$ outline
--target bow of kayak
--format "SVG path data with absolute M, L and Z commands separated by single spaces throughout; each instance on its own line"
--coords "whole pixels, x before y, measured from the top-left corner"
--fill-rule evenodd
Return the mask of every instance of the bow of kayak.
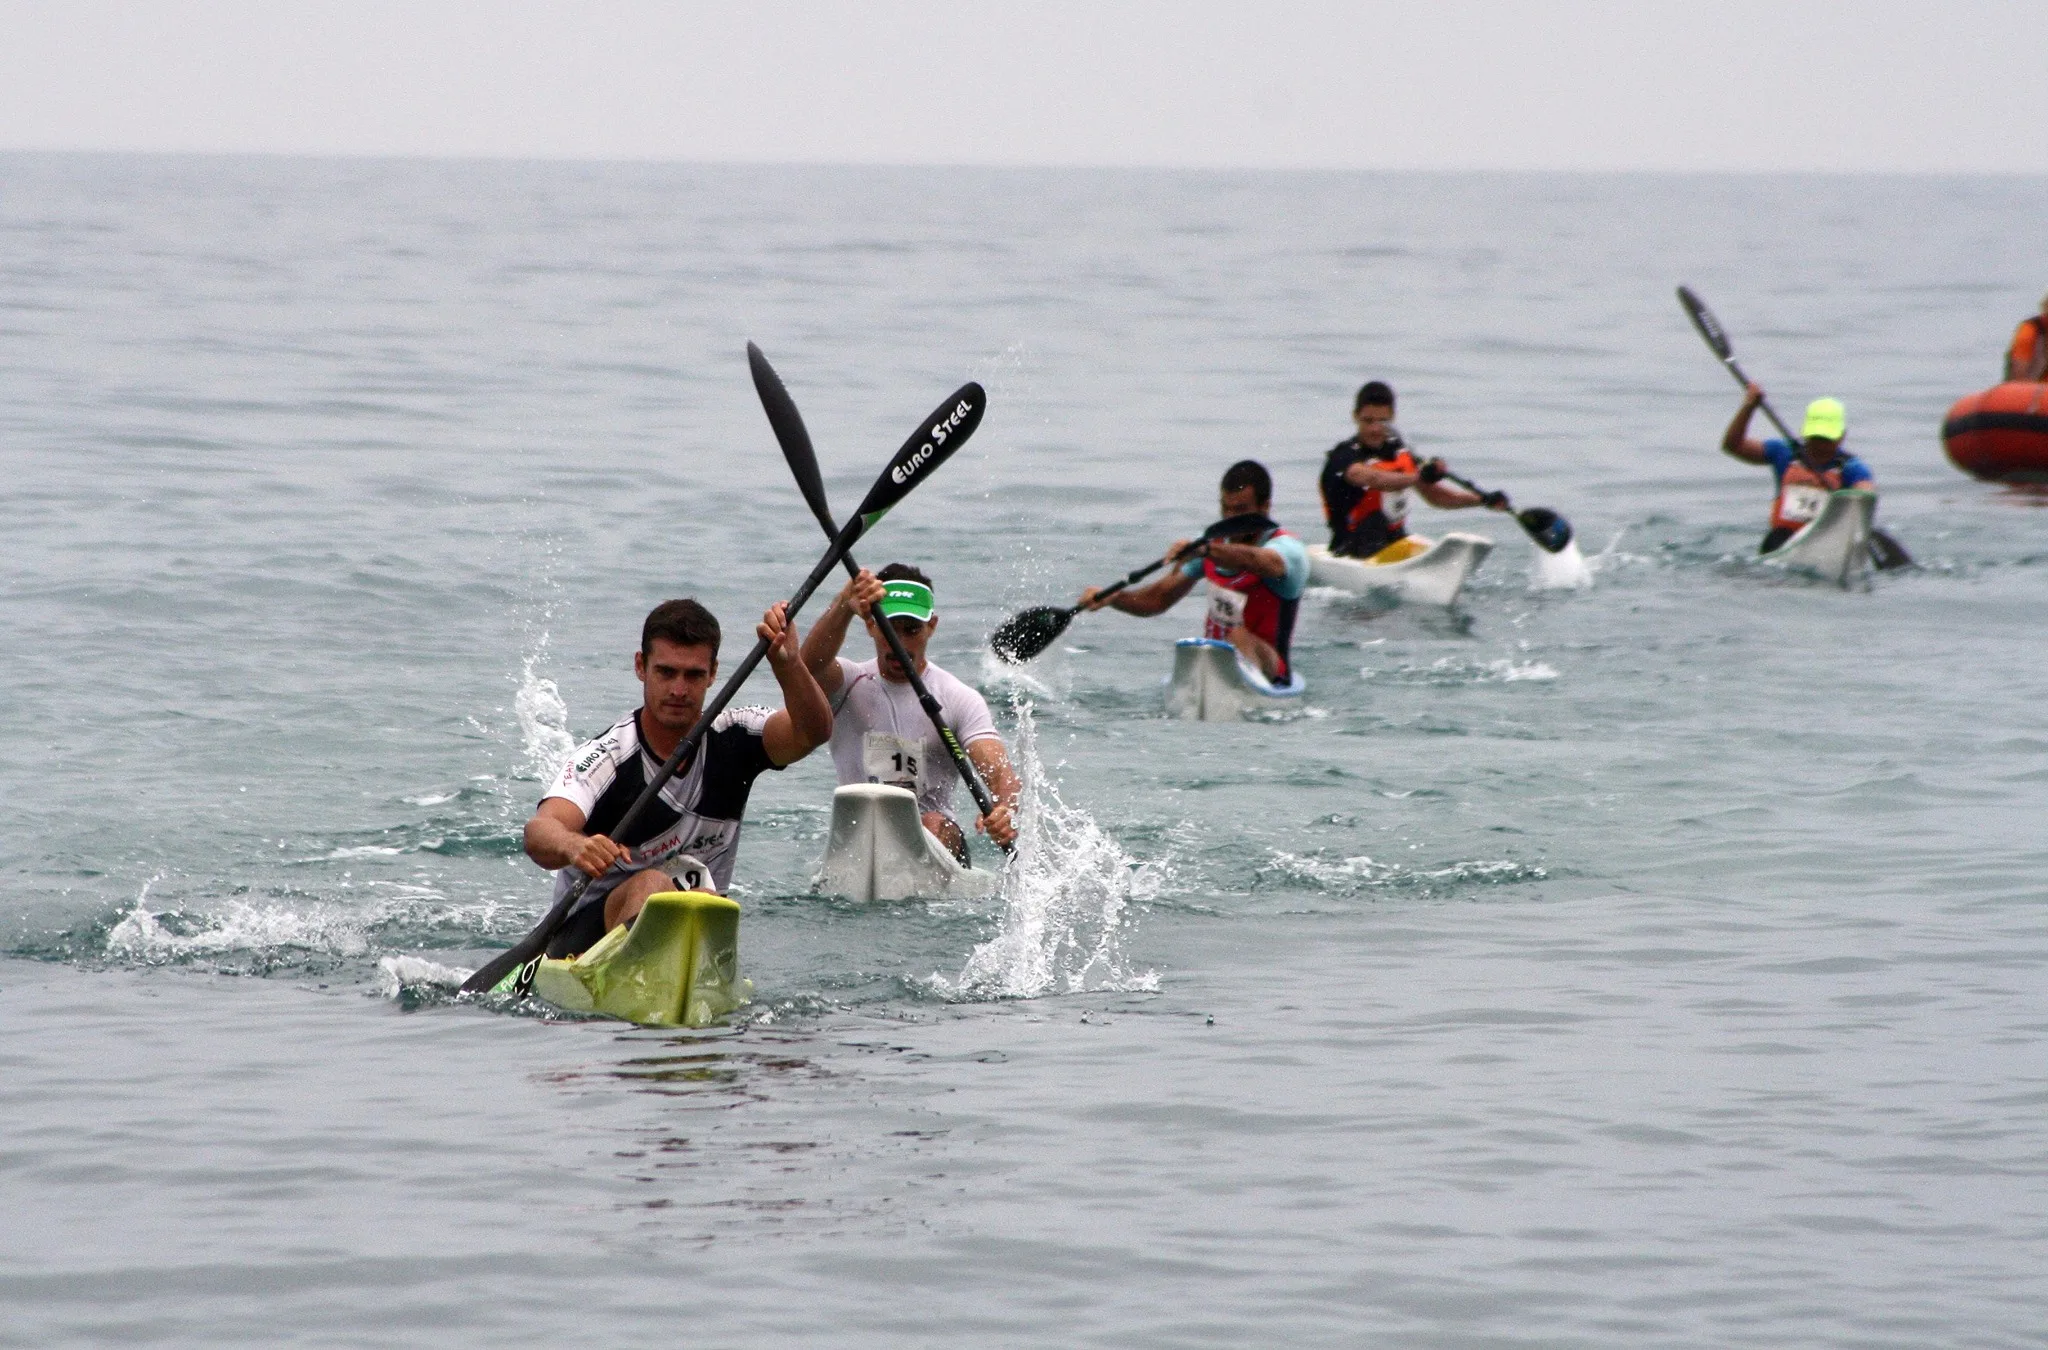
M 1778 548 L 1762 556 L 1763 563 L 1816 577 L 1846 587 L 1869 563 L 1869 544 L 1877 496 L 1864 489 L 1843 489 L 1831 493 L 1818 514 Z
M 1168 716 L 1192 720 L 1213 721 L 1237 720 L 1249 714 L 1298 706 L 1306 689 L 1298 670 L 1293 672 L 1291 682 L 1279 686 L 1266 679 L 1261 671 L 1241 657 L 1231 642 L 1206 638 L 1184 638 L 1176 643 L 1174 669 L 1166 683 L 1165 699 Z
M 601 1014 L 652 1026 L 702 1026 L 744 1004 L 752 985 L 738 976 L 737 935 L 740 906 L 729 898 L 704 892 L 665 892 L 650 896 L 633 924 L 613 929 L 578 957 L 564 960 L 544 959 L 540 963 L 530 992 L 549 1003 L 568 1012 Z M 493 992 L 509 992 L 518 975 L 515 970 Z
M 858 901 L 979 896 L 992 893 L 1000 882 L 996 874 L 960 865 L 949 850 L 923 826 L 915 794 L 908 789 L 882 784 L 849 784 L 836 789 L 826 852 L 817 881 L 823 890 Z
M 1334 587 L 1382 604 L 1402 604 L 1448 606 L 1454 603 L 1470 575 L 1481 565 L 1495 545 L 1489 537 L 1452 532 L 1433 542 L 1415 535 L 1398 542 L 1422 546 L 1405 558 L 1381 562 L 1337 556 L 1321 545 L 1308 546 L 1310 583 Z

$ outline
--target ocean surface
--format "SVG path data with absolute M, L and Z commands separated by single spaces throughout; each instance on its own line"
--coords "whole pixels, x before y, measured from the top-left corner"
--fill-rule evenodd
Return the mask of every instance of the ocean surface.
M 2048 1337 L 2048 511 L 1946 465 L 1937 426 L 1951 400 L 1995 381 L 2005 338 L 2040 296 L 2048 179 L 884 170 L 13 155 L 0 158 L 0 787 L 0 1343 L 41 1346 L 162 1343 L 1561 1347 L 2020 1347 Z M 638 701 L 630 657 L 650 605 L 692 593 L 726 620 L 729 661 L 821 551 L 746 377 L 744 342 L 761 342 L 802 407 L 842 512 L 938 399 L 969 378 L 990 391 L 983 428 L 859 548 L 930 569 L 942 604 L 934 657 L 987 693 L 1030 785 L 1024 853 L 996 899 L 859 906 L 813 893 L 833 778 L 822 754 L 758 784 L 736 875 L 751 1005 L 719 1027 L 662 1032 L 453 999 L 447 986 L 528 929 L 548 897 L 517 836 L 552 766 Z M 1574 523 L 1594 584 L 1546 591 L 1509 519 L 1417 508 L 1422 530 L 1477 529 L 1499 545 L 1454 610 L 1376 612 L 1312 591 L 1297 628 L 1306 708 L 1234 726 L 1165 721 L 1159 681 L 1200 614 L 1084 616 L 1040 662 L 1000 668 L 983 644 L 1003 616 L 1110 580 L 1213 519 L 1220 470 L 1248 455 L 1274 470 L 1278 518 L 1318 540 L 1314 471 L 1366 377 L 1392 381 L 1411 443 Z M 1883 490 L 1880 519 L 1924 565 L 1845 592 L 1757 566 L 1770 481 L 1716 449 L 1738 396 L 1673 301 L 1678 282 L 1700 290 L 1783 408 L 1835 393 Z

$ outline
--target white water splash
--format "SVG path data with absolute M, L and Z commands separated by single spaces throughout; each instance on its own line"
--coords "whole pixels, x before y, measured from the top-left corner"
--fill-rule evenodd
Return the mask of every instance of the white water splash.
M 538 674 L 535 668 L 546 660 L 546 635 L 542 634 L 537 651 L 524 659 L 520 686 L 515 697 L 515 708 L 521 732 L 524 761 L 520 778 L 549 783 L 574 752 L 576 741 L 567 729 L 568 710 L 555 682 Z
M 1155 990 L 1159 983 L 1156 972 L 1132 970 L 1121 946 L 1134 918 L 1130 907 L 1157 894 L 1162 878 L 1158 868 L 1135 861 L 1084 812 L 1064 804 L 1039 759 L 1030 704 L 1016 703 L 1015 763 L 1025 786 L 1020 805 L 1018 855 L 1007 870 L 1001 893 L 1006 905 L 997 934 L 973 949 L 956 980 L 932 975 L 932 987 L 947 997 L 965 999 L 1029 998 L 1051 993 Z
M 296 950 L 340 957 L 366 954 L 370 946 L 363 917 L 355 913 L 317 912 L 308 914 L 235 902 L 220 914 L 206 916 L 203 925 L 185 933 L 163 924 L 162 915 L 145 909 L 146 886 L 135 907 L 109 930 L 106 941 L 108 953 L 153 965 L 208 956 Z
M 400 955 L 381 958 L 378 964 L 378 988 L 383 997 L 396 1002 L 409 990 L 418 991 L 423 989 L 448 990 L 458 989 L 472 972 L 444 965 L 421 957 Z
M 1575 538 L 1561 551 L 1554 554 L 1540 548 L 1533 549 L 1534 558 L 1531 574 L 1531 588 L 1537 590 L 1571 590 L 1589 588 L 1593 583 L 1594 571 L 1582 554 Z
M 1486 661 L 1472 661 L 1444 656 L 1426 667 L 1404 666 L 1390 669 L 1370 666 L 1361 667 L 1359 673 L 1364 680 L 1384 680 L 1397 683 L 1429 685 L 1455 685 L 1557 680 L 1561 674 L 1556 668 L 1541 660 L 1517 661 L 1505 658 Z
M 1540 865 L 1508 859 L 1481 859 L 1453 862 L 1437 868 L 1416 869 L 1397 863 L 1384 863 L 1365 855 L 1331 858 L 1319 854 L 1305 855 L 1270 849 L 1271 861 L 1258 869 L 1257 881 L 1261 886 L 1270 884 L 1351 895 L 1370 889 L 1409 889 L 1432 893 L 1462 884 L 1495 885 L 1545 880 L 1549 871 Z

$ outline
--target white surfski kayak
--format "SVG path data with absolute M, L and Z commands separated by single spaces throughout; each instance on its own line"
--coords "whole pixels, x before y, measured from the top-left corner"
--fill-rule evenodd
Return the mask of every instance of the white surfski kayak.
M 1454 603 L 1468 577 L 1477 569 L 1494 547 L 1492 539 L 1472 534 L 1451 533 L 1434 542 L 1411 535 L 1424 551 L 1402 561 L 1381 563 L 1337 556 L 1321 545 L 1308 546 L 1311 584 L 1335 587 L 1386 605 L 1402 604 L 1447 606 Z
M 1258 668 L 1243 659 L 1229 641 L 1206 638 L 1184 638 L 1176 643 L 1174 669 L 1166 682 L 1165 701 L 1169 717 L 1208 721 L 1237 720 L 1251 713 L 1298 707 L 1306 688 L 1297 669 L 1288 685 L 1274 685 Z
M 1842 489 L 1829 494 L 1819 513 L 1777 549 L 1760 557 L 1764 563 L 1817 577 L 1845 587 L 1869 565 L 1869 542 L 1876 503 L 1876 494 L 1862 489 Z
M 879 784 L 850 784 L 836 789 L 826 852 L 817 880 L 822 890 L 858 901 L 982 896 L 992 893 L 1000 883 L 996 873 L 962 866 L 945 846 L 923 826 L 915 794 L 906 788 Z

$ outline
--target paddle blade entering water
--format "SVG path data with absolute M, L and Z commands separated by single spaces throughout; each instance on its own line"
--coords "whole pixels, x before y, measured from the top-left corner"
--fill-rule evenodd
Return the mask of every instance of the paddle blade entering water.
M 1036 657 L 1049 647 L 1069 625 L 1075 611 L 1065 607 L 1043 606 L 1021 612 L 1004 622 L 991 636 L 990 646 L 999 657 L 1012 664 L 1020 664 Z
M 1917 563 L 1897 540 L 1883 531 L 1873 528 L 1867 542 L 1867 546 L 1873 565 L 1880 570 L 1893 570 L 1916 567 Z
M 1518 513 L 1516 518 L 1535 543 L 1547 552 L 1559 553 L 1569 545 L 1573 537 L 1572 528 L 1568 520 L 1547 508 L 1528 508 Z

